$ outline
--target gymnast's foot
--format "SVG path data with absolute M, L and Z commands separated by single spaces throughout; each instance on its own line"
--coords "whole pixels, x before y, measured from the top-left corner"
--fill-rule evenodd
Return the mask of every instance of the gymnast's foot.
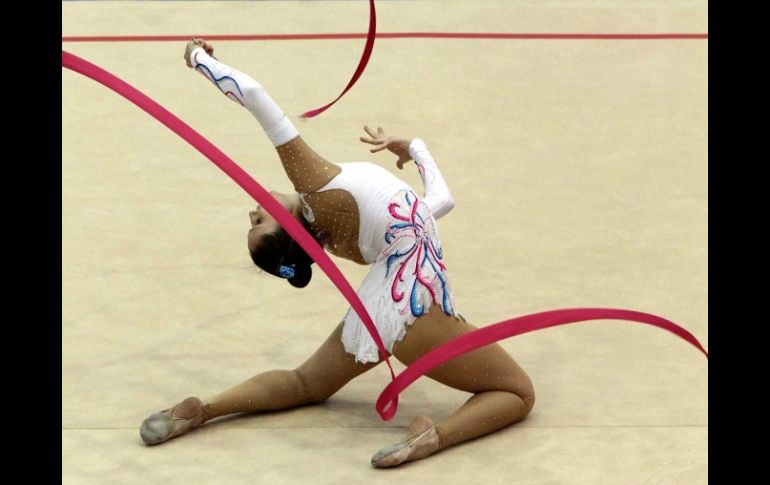
M 153 414 L 144 421 L 140 428 L 140 434 L 143 441 L 149 445 L 159 444 L 168 440 L 186 433 L 204 422 L 204 406 L 201 400 L 196 397 L 189 397 L 172 408 Z
M 405 462 L 418 460 L 426 457 L 434 453 L 439 450 L 439 439 L 434 427 L 431 419 L 426 416 L 418 416 L 412 422 L 410 426 L 410 432 L 405 439 L 394 445 L 385 448 L 376 453 L 371 460 L 372 465 L 379 468 L 394 467 L 399 465 Z

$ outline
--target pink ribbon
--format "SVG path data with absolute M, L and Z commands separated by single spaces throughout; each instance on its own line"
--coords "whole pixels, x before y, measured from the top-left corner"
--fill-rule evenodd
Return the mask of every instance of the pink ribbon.
M 367 65 L 374 47 L 374 43 L 376 36 L 376 14 L 374 0 L 369 0 L 370 10 L 369 26 L 365 45 L 363 53 L 356 70 L 346 87 L 338 97 L 330 103 L 319 108 L 304 113 L 300 116 L 307 118 L 315 117 L 326 110 L 338 101 L 358 80 L 364 71 Z
M 668 320 L 655 315 L 622 309 L 588 308 L 554 310 L 531 314 L 507 320 L 469 332 L 449 341 L 427 353 L 415 361 L 385 387 L 376 401 L 376 408 L 384 420 L 389 420 L 395 415 L 398 394 L 420 377 L 441 364 L 476 349 L 510 337 L 550 327 L 572 323 L 603 319 L 616 319 L 633 321 L 647 324 L 670 331 L 696 347 L 708 358 L 708 353 L 690 332 Z M 385 406 L 393 401 L 392 407 Z
M 104 85 L 138 106 L 184 139 L 221 169 L 270 213 L 289 234 L 316 262 L 351 305 L 363 322 L 373 339 L 390 370 L 392 381 L 383 390 L 376 402 L 376 408 L 383 420 L 389 420 L 396 414 L 398 403 L 398 394 L 418 378 L 437 366 L 474 349 L 517 335 L 553 326 L 595 319 L 623 319 L 651 325 L 670 331 L 689 342 L 708 357 L 707 353 L 693 335 L 683 328 L 659 316 L 627 310 L 595 308 L 556 310 L 528 315 L 508 320 L 470 332 L 452 340 L 424 355 L 396 377 L 388 358 L 390 354 L 386 350 L 371 318 L 350 284 L 318 244 L 280 203 L 233 161 L 202 136 L 170 112 L 142 93 L 122 80 L 98 67 L 66 51 L 62 51 L 62 66 L 71 69 Z
M 395 374 L 388 358 L 389 354 L 386 350 L 370 316 L 350 284 L 316 241 L 285 208 L 239 166 L 211 143 L 188 125 L 150 98 L 116 76 L 85 60 L 66 51 L 62 51 L 62 66 L 77 72 L 98 82 L 119 94 L 145 111 L 177 134 L 210 160 L 222 170 L 260 204 L 314 260 L 348 301 L 362 320 L 380 350 L 381 357 L 385 359 L 393 379 Z

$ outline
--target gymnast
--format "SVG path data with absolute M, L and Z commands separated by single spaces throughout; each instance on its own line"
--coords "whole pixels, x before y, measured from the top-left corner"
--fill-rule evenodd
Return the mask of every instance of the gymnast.
M 424 186 L 424 198 L 388 171 L 370 162 L 332 163 L 315 153 L 299 135 L 294 125 L 257 81 L 213 57 L 213 46 L 200 38 L 187 43 L 184 58 L 187 64 L 215 84 L 227 97 L 245 107 L 258 121 L 274 146 L 296 193 L 271 193 L 330 253 L 371 267 L 357 293 L 373 320 L 387 350 L 407 366 L 431 350 L 460 335 L 476 329 L 457 312 L 446 269 L 436 221 L 453 209 L 454 201 L 438 167 L 422 140 L 388 137 L 382 129 L 364 128 L 368 136 L 359 139 L 374 146 L 372 153 L 387 149 L 398 157 L 398 168 L 413 159 Z M 282 410 L 325 401 L 352 379 L 380 364 L 379 349 L 352 307 L 318 350 L 296 369 L 265 371 L 205 401 L 192 396 L 165 410 L 151 415 L 141 424 L 140 436 L 147 445 L 158 444 L 183 434 L 214 418 L 231 414 Z M 535 402 L 533 386 L 527 374 L 497 342 L 465 354 L 435 368 L 426 375 L 447 386 L 474 394 L 446 420 L 435 424 L 425 415 L 414 417 L 404 440 L 378 451 L 370 460 L 374 467 L 391 467 L 423 458 L 457 444 L 500 430 L 527 417 Z M 263 271 L 302 289 L 312 278 L 312 260 L 262 207 L 249 212 L 250 222 L 247 244 L 252 260 Z

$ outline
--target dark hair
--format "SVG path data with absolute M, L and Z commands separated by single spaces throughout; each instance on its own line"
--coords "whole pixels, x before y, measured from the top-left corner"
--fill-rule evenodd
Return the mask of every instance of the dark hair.
M 253 262 L 261 269 L 275 276 L 285 278 L 279 273 L 282 266 L 291 268 L 295 274 L 286 280 L 293 286 L 299 288 L 306 287 L 312 277 L 312 268 L 313 260 L 288 234 L 280 225 L 276 231 L 262 235 L 260 239 L 256 250 L 250 251 Z M 313 234 L 308 223 L 300 215 L 300 221 L 307 231 Z

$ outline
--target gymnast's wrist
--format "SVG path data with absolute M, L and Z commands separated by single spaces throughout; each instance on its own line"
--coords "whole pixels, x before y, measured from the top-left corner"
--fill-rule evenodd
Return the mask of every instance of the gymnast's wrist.
M 418 158 L 422 151 L 427 151 L 427 147 L 425 143 L 422 139 L 418 138 L 414 138 L 409 145 L 408 151 L 411 158 L 415 160 L 416 164 L 418 162 Z
M 435 163 L 427 149 L 425 142 L 421 138 L 416 138 L 412 140 L 409 146 L 409 154 L 414 161 L 416 165 L 422 165 Z
M 201 55 L 208 56 L 204 48 L 199 46 L 192 50 L 190 54 L 190 60 L 193 68 L 195 68 L 198 64 L 202 63 L 197 60 L 197 55 Z M 206 58 L 201 58 L 204 59 Z

